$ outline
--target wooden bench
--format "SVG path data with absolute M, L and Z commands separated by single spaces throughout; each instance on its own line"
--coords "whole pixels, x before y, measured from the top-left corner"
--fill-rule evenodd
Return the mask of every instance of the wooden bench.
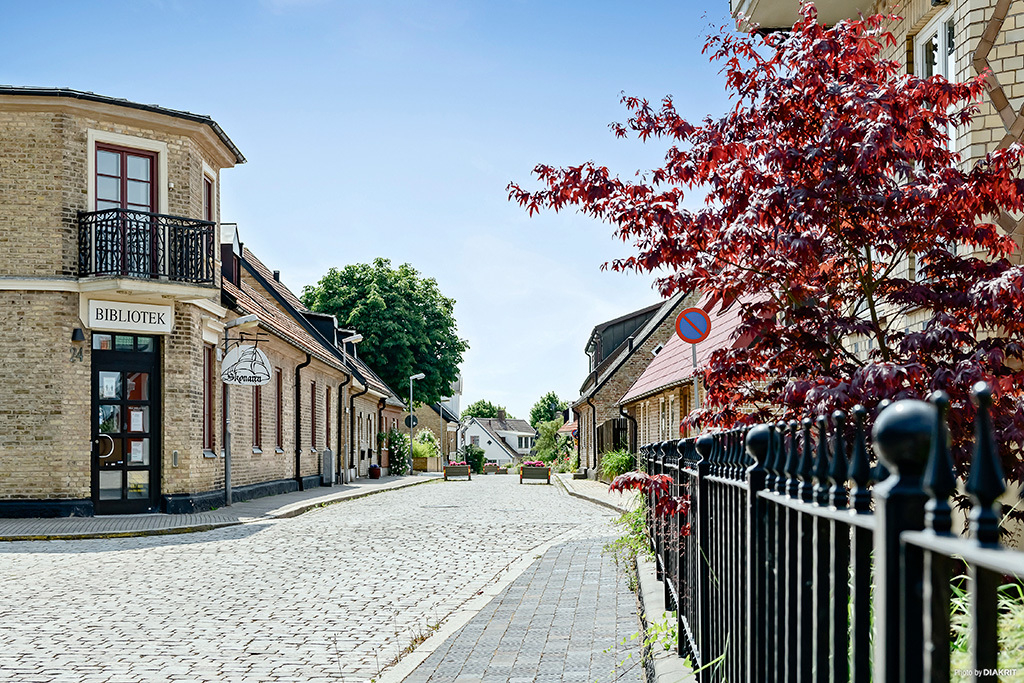
M 544 481 L 548 484 L 550 484 L 550 467 L 524 466 L 521 467 L 520 474 L 520 481 L 521 485 L 525 480 L 535 480 Z
M 443 477 L 446 482 L 451 477 L 465 477 L 469 480 L 471 480 L 471 473 L 469 465 L 450 465 L 443 468 Z

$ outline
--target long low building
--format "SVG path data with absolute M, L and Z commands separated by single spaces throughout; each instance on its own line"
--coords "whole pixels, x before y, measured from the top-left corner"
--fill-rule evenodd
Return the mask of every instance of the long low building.
M 225 435 L 231 434 L 230 482 L 234 499 L 315 486 L 366 474 L 371 463 L 388 465 L 377 436 L 387 422 L 396 425 L 403 403 L 344 344 L 355 332 L 339 330 L 334 320 L 304 310 L 279 279 L 242 246 L 235 229 L 220 224 L 220 172 L 246 160 L 220 127 L 210 117 L 73 90 L 0 87 L 0 221 L 4 227 L 0 263 L 0 516 L 53 516 L 205 510 L 226 503 Z M 241 335 L 267 353 L 267 385 L 226 388 L 220 377 L 225 354 Z M 256 327 L 241 332 L 231 323 L 251 314 L 257 317 Z

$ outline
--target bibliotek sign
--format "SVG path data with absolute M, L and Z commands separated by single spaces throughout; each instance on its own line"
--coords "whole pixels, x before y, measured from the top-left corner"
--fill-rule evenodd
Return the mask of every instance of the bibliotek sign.
M 119 331 L 148 334 L 168 334 L 173 330 L 173 306 L 167 306 L 111 301 L 89 300 L 88 327 L 93 330 L 110 331 Z

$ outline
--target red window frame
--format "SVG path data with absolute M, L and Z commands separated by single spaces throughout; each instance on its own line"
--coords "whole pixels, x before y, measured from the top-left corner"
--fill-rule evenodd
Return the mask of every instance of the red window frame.
M 325 431 L 326 433 L 325 448 L 330 449 L 331 445 L 331 435 L 331 387 L 327 386 L 325 390 Z
M 204 203 L 203 210 L 203 219 L 212 222 L 214 221 L 213 193 L 213 180 L 207 176 L 203 175 L 203 199 Z
M 253 447 L 258 449 L 262 447 L 262 387 L 258 385 L 253 387 L 253 415 L 252 419 L 253 433 Z
M 283 450 L 283 374 L 281 368 L 275 368 L 275 402 L 275 411 L 276 447 Z
M 120 208 L 128 209 L 128 183 L 127 160 L 128 155 L 148 158 L 150 166 L 150 194 L 148 212 L 156 213 L 157 179 L 156 175 L 157 167 L 156 161 L 157 153 L 149 151 L 97 142 L 94 152 L 95 174 L 94 180 L 96 189 L 94 200 L 94 210 L 98 210 L 99 194 L 98 188 L 100 177 L 116 177 L 100 173 L 98 155 L 100 151 L 116 153 L 120 155 L 119 176 L 116 176 L 120 184 Z
M 317 427 L 316 420 L 316 382 L 312 380 L 311 385 L 310 408 L 310 447 L 312 450 L 316 450 L 316 431 Z
M 203 448 L 210 451 L 214 450 L 215 444 L 213 425 L 214 401 L 214 393 L 215 389 L 213 381 L 215 368 L 215 350 L 213 345 L 205 344 L 204 349 L 203 409 Z

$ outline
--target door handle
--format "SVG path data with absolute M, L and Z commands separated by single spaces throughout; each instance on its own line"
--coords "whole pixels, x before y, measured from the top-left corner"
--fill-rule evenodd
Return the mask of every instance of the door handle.
M 109 435 L 100 433 L 99 437 L 101 438 L 106 438 L 110 443 L 110 449 L 107 454 L 98 455 L 99 458 L 104 458 L 108 457 L 113 453 L 114 449 L 114 443 L 113 439 Z M 98 448 L 100 443 L 100 439 L 98 438 L 95 442 Z

